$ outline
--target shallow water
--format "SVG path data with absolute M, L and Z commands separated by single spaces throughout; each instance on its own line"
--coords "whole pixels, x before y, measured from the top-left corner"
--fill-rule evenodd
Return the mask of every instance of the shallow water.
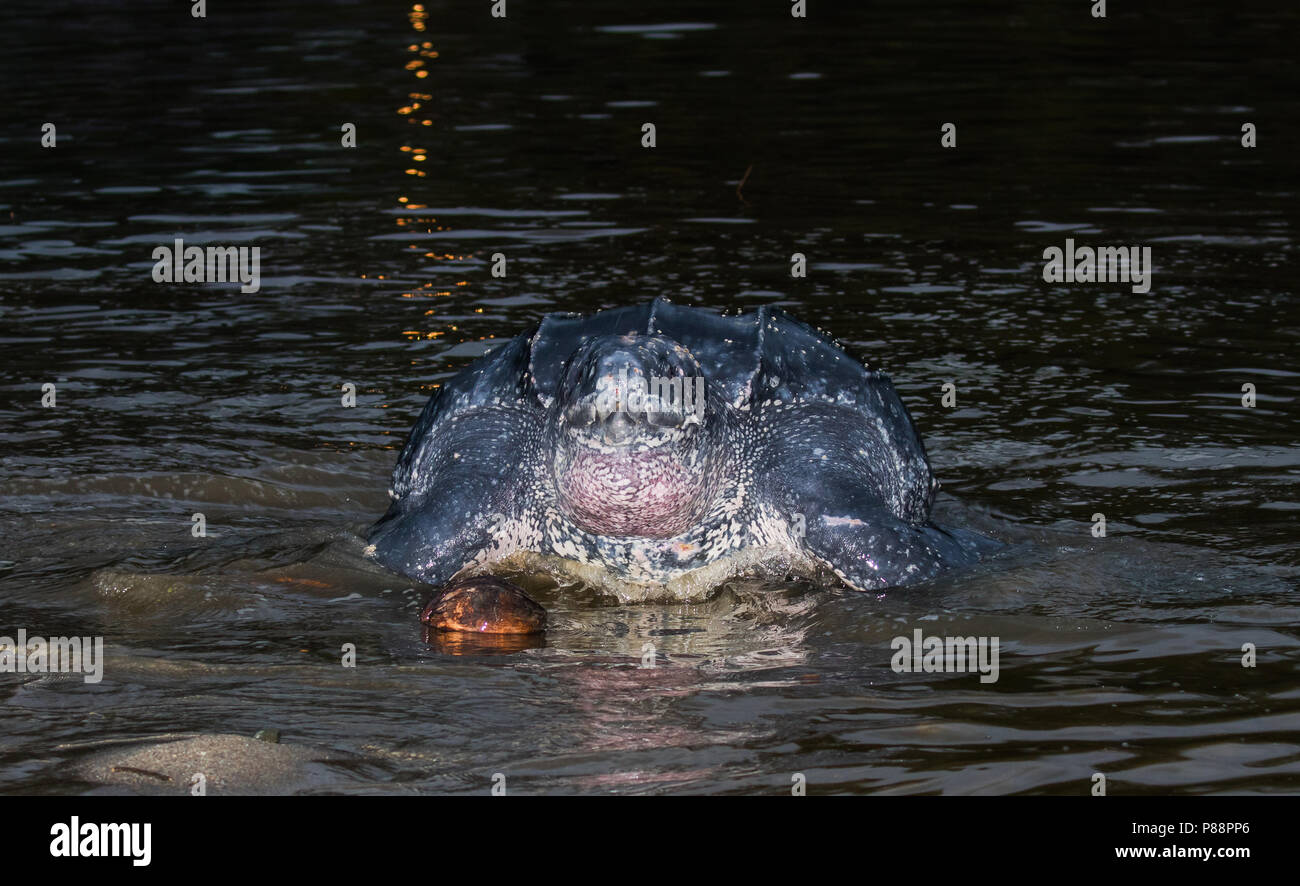
M 159 3 L 83 3 L 75 16 L 24 3 L 0 7 L 9 108 L 0 139 L 0 632 L 105 637 L 105 679 L 1 674 L 0 791 L 36 793 L 107 791 L 84 768 L 96 755 L 174 734 L 279 732 L 329 762 L 299 778 L 247 790 L 486 792 L 500 772 L 513 792 L 785 792 L 800 771 L 812 792 L 1086 794 L 1101 771 L 1112 793 L 1292 792 L 1300 788 L 1300 445 L 1300 314 L 1293 299 L 1296 107 L 1291 46 L 1297 12 L 1113 12 L 1107 22 L 1027 4 L 992 13 L 941 2 L 921 20 L 910 3 L 817 13 L 803 23 L 666 3 L 515 4 L 504 23 L 448 3 L 252 4 L 196 22 Z M 510 651 L 422 637 L 416 614 L 429 593 L 360 559 L 364 528 L 383 511 L 395 454 L 429 393 L 475 356 L 553 310 L 594 310 L 659 295 L 726 308 L 782 305 L 893 375 L 944 483 L 937 518 L 1007 542 L 997 558 L 923 586 L 871 596 L 776 582 L 736 582 L 702 605 L 614 607 L 581 588 L 534 586 L 552 616 L 545 644 Z M 189 244 L 260 245 L 262 290 L 153 283 L 151 251 L 179 236 Z M 1152 246 L 1153 287 L 1043 283 L 1042 251 L 1069 238 L 1094 245 Z M 1000 679 L 892 671 L 892 638 L 923 634 L 999 637 Z M 958 121 L 958 149 L 938 148 L 939 124 Z M 58 148 L 38 147 L 40 121 L 57 123 Z M 1259 148 L 1239 147 L 1241 122 L 1257 123 Z M 639 147 L 642 122 L 658 123 L 658 148 Z M 790 279 L 794 251 L 808 255 L 809 278 Z M 339 147 L 341 123 L 357 124 L 358 148 Z M 507 278 L 488 273 L 492 253 L 508 255 Z M 40 408 L 43 383 L 57 385 L 57 408 Z M 341 407 L 341 384 L 356 384 L 357 408 Z M 192 513 L 206 515 L 207 538 L 190 536 Z M 339 667 L 345 643 L 356 644 L 358 667 Z M 1258 648 L 1257 667 L 1240 666 L 1245 643 Z M 1257 386 L 1257 406 L 1242 406 L 1242 384 Z

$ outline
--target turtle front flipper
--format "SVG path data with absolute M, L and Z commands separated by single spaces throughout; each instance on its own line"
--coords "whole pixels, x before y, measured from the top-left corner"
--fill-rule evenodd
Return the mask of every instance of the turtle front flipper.
M 889 423 L 864 421 L 860 414 L 833 405 L 810 403 L 797 410 L 786 408 L 773 414 L 760 471 L 764 499 L 776 512 L 776 521 L 790 527 L 790 542 L 858 590 L 872 590 L 931 579 L 944 568 L 971 564 L 979 559 L 980 547 L 928 522 L 931 500 L 936 486 L 922 447 L 915 433 L 886 432 Z M 910 427 L 904 412 L 895 417 Z
M 528 510 L 521 494 L 521 476 L 531 470 L 538 448 L 536 418 L 524 410 L 499 407 L 484 407 L 444 417 L 432 430 L 417 426 L 403 454 L 394 477 L 394 500 L 387 514 L 370 529 L 368 555 L 387 568 L 434 585 L 443 585 L 467 567 L 482 565 L 520 550 L 536 550 L 541 531 L 522 517 Z
M 491 547 L 496 515 L 462 511 L 454 501 L 431 501 L 425 506 L 417 500 L 410 509 L 400 509 L 397 504 L 371 530 L 367 555 L 387 569 L 432 585 L 443 585 L 480 557 L 481 553 Z
M 789 473 L 773 472 L 769 481 L 775 486 L 772 502 L 779 508 L 782 521 L 791 528 L 792 543 L 804 553 L 834 571 L 846 583 L 858 590 L 874 590 L 928 580 L 945 568 L 968 565 L 979 560 L 979 547 L 924 520 L 912 522 L 896 514 L 868 476 L 806 467 Z
M 805 527 L 804 547 L 806 552 L 830 568 L 844 581 L 857 590 L 872 590 L 908 584 L 934 578 L 942 569 L 972 564 L 978 560 L 978 552 L 973 545 L 932 524 L 911 524 L 897 518 L 882 506 L 868 507 L 804 515 Z

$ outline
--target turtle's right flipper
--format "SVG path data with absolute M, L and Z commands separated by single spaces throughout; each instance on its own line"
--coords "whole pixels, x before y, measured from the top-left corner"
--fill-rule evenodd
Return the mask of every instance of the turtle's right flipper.
M 454 415 L 441 424 L 435 439 L 424 441 L 415 457 L 400 464 L 397 478 L 398 496 L 385 516 L 370 530 L 368 555 L 387 568 L 435 585 L 442 585 L 467 566 L 495 550 L 521 547 L 526 542 L 517 517 L 521 504 L 510 496 L 518 494 L 520 470 L 537 444 L 530 438 L 537 430 L 517 410 L 489 407 Z

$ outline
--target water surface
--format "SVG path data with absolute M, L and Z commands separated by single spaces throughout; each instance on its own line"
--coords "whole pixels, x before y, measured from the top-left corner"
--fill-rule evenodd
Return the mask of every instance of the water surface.
M 327 762 L 276 791 L 485 793 L 499 771 L 513 792 L 785 792 L 800 771 L 813 792 L 1086 794 L 1099 770 L 1113 794 L 1290 792 L 1300 789 L 1300 485 L 1300 317 L 1294 299 L 1297 106 L 1290 9 L 1192 13 L 1175 4 L 1094 21 L 1080 10 L 890 2 L 855 11 L 818 3 L 807 21 L 723 4 L 517 3 L 503 22 L 466 3 L 225 3 L 202 20 L 158 2 L 3 5 L 5 103 L 0 149 L 0 632 L 105 636 L 106 678 L 1 676 L 0 791 L 31 793 L 110 791 L 83 768 L 98 755 L 176 734 L 279 732 Z M 869 596 L 779 582 L 736 582 L 703 605 L 616 607 L 581 588 L 536 586 L 554 624 L 543 645 L 511 652 L 425 641 L 415 617 L 429 592 L 360 559 L 365 527 L 383 511 L 394 457 L 425 399 L 459 368 L 549 311 L 609 308 L 656 296 L 731 309 L 776 304 L 824 328 L 896 380 L 944 484 L 937 518 L 1005 541 L 998 558 L 923 586 Z M 1069 238 L 1096 245 L 1150 245 L 1156 266 L 1152 289 L 1043 283 L 1042 251 Z M 259 245 L 262 289 L 154 284 L 151 251 L 181 236 L 190 245 Z M 892 638 L 924 634 L 999 637 L 1000 679 L 891 671 Z M 939 148 L 939 126 L 957 123 L 958 148 Z M 808 278 L 790 279 L 791 253 L 808 256 Z M 45 121 L 57 124 L 58 148 L 38 146 Z M 1245 121 L 1257 124 L 1259 148 L 1239 146 Z M 657 148 L 641 148 L 642 123 L 657 124 Z M 44 383 L 57 385 L 57 408 L 40 408 Z M 509 257 L 505 279 L 489 274 L 495 252 Z M 208 537 L 191 537 L 193 513 L 205 514 Z M 1241 667 L 1242 644 L 1255 644 L 1257 667 Z M 340 126 L 351 122 L 358 147 L 342 148 Z M 359 666 L 338 665 L 349 642 Z

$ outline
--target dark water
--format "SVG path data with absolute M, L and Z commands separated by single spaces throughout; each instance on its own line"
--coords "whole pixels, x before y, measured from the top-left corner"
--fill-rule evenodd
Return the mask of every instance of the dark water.
M 5 107 L 0 136 L 0 633 L 104 635 L 108 662 L 99 685 L 68 676 L 0 675 L 0 791 L 103 792 L 80 767 L 96 755 L 173 733 L 249 735 L 265 727 L 330 762 L 278 790 L 486 792 L 498 772 L 515 792 L 785 792 L 800 771 L 813 792 L 1086 794 L 1101 771 L 1112 793 L 1287 793 L 1300 789 L 1300 445 L 1300 313 L 1293 294 L 1297 241 L 1295 9 L 1234 4 L 1219 12 L 1170 4 L 1093 21 L 1085 4 L 813 3 L 808 20 L 791 20 L 781 4 L 511 3 L 506 21 L 491 19 L 486 2 L 212 4 L 201 21 L 182 3 L 6 3 L 0 9 Z M 501 655 L 424 642 L 415 617 L 428 592 L 366 564 L 360 534 L 382 510 L 395 453 L 429 392 L 472 358 L 553 310 L 591 310 L 658 296 L 728 308 L 777 304 L 825 328 L 895 377 L 945 485 L 937 516 L 1008 543 L 996 559 L 921 587 L 868 596 L 782 584 L 737 583 L 697 606 L 609 607 L 580 588 L 539 588 L 554 625 L 543 646 Z M 262 289 L 153 283 L 151 251 L 179 236 L 189 245 L 260 245 Z M 1153 287 L 1043 283 L 1042 251 L 1073 236 L 1080 244 L 1151 246 Z M 890 640 L 914 631 L 1000 637 L 1000 678 L 893 672 Z M 790 278 L 790 253 L 808 255 L 808 279 Z M 957 123 L 957 149 L 939 147 L 940 124 Z M 57 148 L 40 147 L 41 123 L 57 124 Z M 1258 148 L 1240 146 L 1242 122 L 1258 127 Z M 494 252 L 508 255 L 508 277 L 490 276 Z M 645 121 L 657 124 L 657 148 L 639 145 Z M 356 644 L 358 667 L 339 667 L 344 643 Z M 655 643 L 657 668 L 638 668 L 645 643 Z M 357 408 L 340 406 L 342 384 L 356 384 Z M 357 125 L 357 148 L 340 147 L 345 122 Z M 206 515 L 208 538 L 191 537 L 193 513 Z M 57 385 L 57 407 L 40 407 L 44 383 Z M 944 383 L 957 385 L 956 408 L 940 403 Z

